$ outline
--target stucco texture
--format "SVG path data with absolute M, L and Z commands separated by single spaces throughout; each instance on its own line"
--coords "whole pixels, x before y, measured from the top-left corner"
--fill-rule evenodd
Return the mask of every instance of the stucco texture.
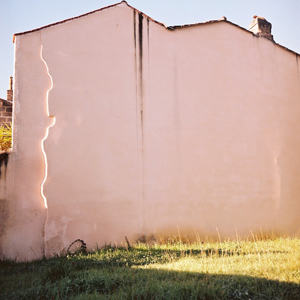
M 10 157 L 8 172 L 13 179 L 6 182 L 9 192 L 4 197 L 10 204 L 9 225 L 4 228 L 1 239 L 3 257 L 16 257 L 21 260 L 53 255 L 64 250 L 76 239 L 83 239 L 91 249 L 109 242 L 123 244 L 127 235 L 130 242 L 138 240 L 157 241 L 162 237 L 180 235 L 191 240 L 217 237 L 217 233 L 223 238 L 245 237 L 252 232 L 284 234 L 294 235 L 299 229 L 300 195 L 300 85 L 299 56 L 262 37 L 257 36 L 226 21 L 221 21 L 173 29 L 168 29 L 123 3 L 71 20 L 28 33 L 16 35 L 15 91 L 14 108 L 14 150 Z

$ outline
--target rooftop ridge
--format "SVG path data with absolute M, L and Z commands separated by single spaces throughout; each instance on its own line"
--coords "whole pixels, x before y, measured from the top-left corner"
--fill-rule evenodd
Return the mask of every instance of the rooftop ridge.
M 127 6 L 141 14 L 145 17 L 156 23 L 160 25 L 165 26 L 164 24 L 153 19 L 144 13 L 142 12 L 130 5 L 124 0 L 121 0 L 123 1 L 107 6 L 103 7 L 87 13 L 74 17 L 66 19 L 53 23 L 34 29 L 27 31 L 16 33 L 13 36 L 13 43 L 15 40 L 15 36 L 24 35 L 22 34 L 27 34 L 41 30 L 47 28 L 57 25 L 65 23 L 69 21 L 70 21 L 84 17 L 91 14 L 96 13 L 103 10 L 120 5 L 120 4 L 125 3 Z
M 234 23 L 230 21 L 228 21 L 226 17 L 223 17 L 218 20 L 213 20 L 202 22 L 190 24 L 178 25 L 168 26 L 163 23 L 156 20 L 144 13 L 130 5 L 124 0 L 121 1 L 116 3 L 108 6 L 103 7 L 87 13 L 74 17 L 66 19 L 37 28 L 32 30 L 16 33 L 13 36 L 13 42 L 15 41 L 15 37 L 20 35 L 27 34 L 41 30 L 47 28 L 80 18 L 103 10 L 117 6 L 123 3 L 124 3 L 129 7 L 138 13 L 143 15 L 146 18 L 164 27 L 169 30 L 173 30 L 185 28 L 194 26 L 198 26 L 217 23 L 224 22 L 230 24 L 247 32 L 253 35 L 254 36 L 258 37 L 258 35 L 249 30 Z M 280 44 L 275 42 L 274 40 L 269 40 L 272 42 L 276 45 L 294 54 L 296 54 L 296 56 L 300 56 L 300 54 Z

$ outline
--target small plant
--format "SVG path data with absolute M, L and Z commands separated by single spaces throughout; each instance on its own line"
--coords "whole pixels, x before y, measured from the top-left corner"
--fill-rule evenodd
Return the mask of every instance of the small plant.
M 11 148 L 12 144 L 12 128 L 11 124 L 5 124 L 1 126 L 0 127 L 0 152 L 4 152 L 9 150 Z

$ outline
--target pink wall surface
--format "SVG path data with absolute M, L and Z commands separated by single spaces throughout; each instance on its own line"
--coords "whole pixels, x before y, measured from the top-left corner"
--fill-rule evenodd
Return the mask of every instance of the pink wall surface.
M 123 244 L 127 235 L 130 242 L 141 240 L 157 243 L 161 237 L 179 235 L 192 240 L 199 236 L 203 240 L 216 237 L 218 229 L 221 238 L 243 237 L 258 232 L 294 235 L 299 230 L 300 194 L 300 111 L 299 56 L 264 38 L 259 37 L 226 21 L 215 22 L 174 29 L 168 29 L 123 3 L 77 18 L 15 37 L 14 149 L 7 168 L 6 191 L 2 197 L 9 204 L 1 238 L 1 256 L 27 260 L 60 253 L 78 238 L 83 239 L 91 249 L 109 242 Z

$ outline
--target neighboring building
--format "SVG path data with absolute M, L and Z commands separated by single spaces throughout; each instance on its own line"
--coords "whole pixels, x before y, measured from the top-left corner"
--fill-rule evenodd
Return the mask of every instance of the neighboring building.
M 12 119 L 13 95 L 13 80 L 11 76 L 10 79 L 9 90 L 7 90 L 7 100 L 0 98 L 0 126 L 6 124 L 10 124 L 12 123 Z
M 78 238 L 84 240 L 89 248 L 107 243 L 122 243 L 126 235 L 130 242 L 140 239 L 150 241 L 161 237 L 178 235 L 178 229 L 182 237 L 194 238 L 217 237 L 217 227 L 221 238 L 258 234 L 294 234 L 299 231 L 300 197 L 300 70 L 299 55 L 275 43 L 271 34 L 271 24 L 262 18 L 254 17 L 251 32 L 223 19 L 192 25 L 167 27 L 123 2 L 78 17 L 15 35 L 14 146 L 7 165 L 6 177 L 1 176 L 2 228 L 0 253 L 2 257 L 28 260 L 60 252 Z

